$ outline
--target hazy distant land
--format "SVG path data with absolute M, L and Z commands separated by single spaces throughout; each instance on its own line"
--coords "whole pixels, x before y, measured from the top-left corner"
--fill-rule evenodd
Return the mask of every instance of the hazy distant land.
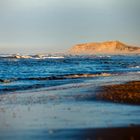
M 95 43 L 97 42 L 90 43 L 78 44 L 71 48 L 69 51 L 70 54 L 77 54 L 75 55 L 80 54 L 140 54 L 140 47 L 131 46 L 123 43 L 119 41 L 105 41 L 107 42 Z

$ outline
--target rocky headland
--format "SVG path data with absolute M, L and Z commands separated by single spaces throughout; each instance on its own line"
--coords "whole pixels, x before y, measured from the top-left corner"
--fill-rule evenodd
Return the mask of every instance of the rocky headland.
M 68 52 L 71 54 L 77 55 L 82 54 L 140 54 L 140 47 L 137 47 L 125 44 L 119 41 L 107 41 L 105 42 L 99 42 L 95 43 L 97 42 L 90 43 L 78 44 L 71 48 L 70 49 Z

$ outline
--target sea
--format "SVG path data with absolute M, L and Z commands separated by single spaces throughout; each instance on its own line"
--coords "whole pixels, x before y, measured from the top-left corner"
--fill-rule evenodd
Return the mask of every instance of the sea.
M 105 76 L 114 75 L 119 75 L 125 73 L 139 73 L 140 71 L 140 55 L 126 55 L 105 56 L 101 55 L 81 56 L 43 56 L 41 57 L 37 56 L 15 57 L 8 55 L 1 55 L 0 58 L 0 94 L 4 94 L 12 92 L 16 92 L 41 89 L 49 87 L 53 87 L 61 85 L 64 85 L 72 83 L 80 83 L 86 80 L 93 79 L 95 80 Z
M 140 109 L 139 105 L 135 105 L 111 102 L 96 99 L 95 95 L 100 88 L 105 85 L 124 83 L 129 81 L 140 80 L 140 55 L 84 55 L 80 56 L 76 55 L 30 55 L 26 56 L 20 55 L 1 54 L 0 57 L 0 139 L 3 140 L 46 140 L 77 140 L 76 136 L 81 136 L 81 132 L 84 130 L 93 129 L 107 128 L 126 127 L 140 125 Z

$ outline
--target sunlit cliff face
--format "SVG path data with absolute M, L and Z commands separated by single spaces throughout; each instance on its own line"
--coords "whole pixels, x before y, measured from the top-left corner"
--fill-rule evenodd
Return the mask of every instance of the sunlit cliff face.
M 75 54 L 94 54 L 98 53 L 103 54 L 112 54 L 116 53 L 120 54 L 124 53 L 128 54 L 126 53 L 140 53 L 140 49 L 139 47 L 135 47 L 127 45 L 118 41 L 106 41 L 108 42 L 96 43 L 90 43 L 80 44 L 76 45 L 69 50 L 70 53 Z

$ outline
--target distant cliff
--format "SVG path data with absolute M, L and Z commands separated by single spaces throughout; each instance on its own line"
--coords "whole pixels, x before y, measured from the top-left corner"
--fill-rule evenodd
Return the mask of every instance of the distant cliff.
M 90 43 L 78 44 L 71 48 L 69 51 L 70 54 L 140 54 L 140 47 L 136 47 L 124 44 L 124 43 L 117 41 L 106 41 L 108 42 L 96 43 Z

